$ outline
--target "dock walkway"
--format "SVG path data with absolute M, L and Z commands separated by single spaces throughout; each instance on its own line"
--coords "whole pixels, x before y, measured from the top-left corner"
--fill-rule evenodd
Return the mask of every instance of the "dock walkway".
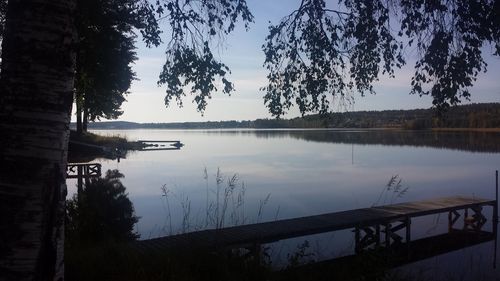
M 480 231 L 486 220 L 481 211 L 483 206 L 493 206 L 493 217 L 497 216 L 497 201 L 470 197 L 455 196 L 450 197 L 366 208 L 324 214 L 304 217 L 216 229 L 211 229 L 152 239 L 137 241 L 135 247 L 140 251 L 164 250 L 178 247 L 182 249 L 191 247 L 215 249 L 248 248 L 257 245 L 274 242 L 285 239 L 346 229 L 355 229 L 355 235 L 356 251 L 381 244 L 387 247 L 391 244 L 402 240 L 401 236 L 395 233 L 406 228 L 406 242 L 410 241 L 411 232 L 410 228 L 411 218 L 440 213 L 448 213 L 449 225 L 449 230 L 453 231 L 453 226 L 461 215 L 458 211 L 463 211 L 464 228 Z M 381 231 L 385 236 L 385 240 L 381 238 Z

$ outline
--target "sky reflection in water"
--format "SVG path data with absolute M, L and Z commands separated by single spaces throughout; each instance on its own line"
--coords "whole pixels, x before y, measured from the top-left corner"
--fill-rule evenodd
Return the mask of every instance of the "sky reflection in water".
M 151 140 L 179 140 L 186 145 L 180 151 L 167 151 L 133 152 L 119 162 L 100 159 L 104 169 L 119 169 L 125 176 L 123 181 L 140 219 L 138 229 L 143 239 L 169 234 L 168 207 L 172 218 L 172 227 L 175 232 L 181 230 L 182 214 L 181 201 L 190 202 L 190 222 L 192 230 L 202 225 L 205 217 L 207 190 L 207 183 L 204 179 L 204 168 L 208 171 L 209 198 L 215 197 L 215 174 L 219 166 L 225 176 L 230 176 L 236 173 L 245 185 L 244 209 L 247 222 L 256 222 L 260 202 L 270 193 L 270 200 L 265 206 L 261 221 L 290 218 L 373 206 L 391 176 L 398 174 L 404 187 L 410 188 L 403 198 L 393 198 L 396 203 L 444 196 L 463 195 L 494 198 L 494 170 L 500 168 L 500 133 L 457 133 L 307 130 L 267 130 L 255 131 L 227 130 L 189 131 L 167 130 L 124 130 L 120 131 L 97 131 L 101 134 L 126 136 L 130 140 L 144 139 Z M 446 220 L 443 216 L 440 221 L 432 218 L 437 224 L 421 223 L 422 228 L 415 231 L 417 238 L 445 227 Z M 352 234 L 339 232 L 334 238 L 348 247 L 328 251 L 339 253 L 349 247 Z M 169 207 L 165 203 L 161 189 L 164 184 L 169 189 Z M 69 193 L 75 192 L 74 183 L 69 182 Z M 391 203 L 388 196 L 384 203 Z
M 123 135 L 129 139 L 170 140 L 180 140 L 186 145 L 178 151 L 133 152 L 119 162 L 100 159 L 104 169 L 119 169 L 125 176 L 124 183 L 141 219 L 139 227 L 145 239 L 152 230 L 163 223 L 164 211 L 161 207 L 161 188 L 165 183 L 173 195 L 188 196 L 191 202 L 192 214 L 205 212 L 206 184 L 202 173 L 206 167 L 209 174 L 209 187 L 215 188 L 215 176 L 218 166 L 227 177 L 237 172 L 246 187 L 245 203 L 250 217 L 253 207 L 258 207 L 259 200 L 271 193 L 271 198 L 266 208 L 265 220 L 274 219 L 275 211 L 279 206 L 279 218 L 288 218 L 371 206 L 375 201 L 391 176 L 399 175 L 410 191 L 400 201 L 407 201 L 452 195 L 473 195 L 492 198 L 494 194 L 494 170 L 500 167 L 500 154 L 492 152 L 500 145 L 500 133 L 473 135 L 462 134 L 461 140 L 462 150 L 457 149 L 457 133 L 436 133 L 431 136 L 425 133 L 353 131 L 251 131 L 214 130 L 204 131 L 139 130 L 99 131 L 100 134 Z M 419 138 L 427 142 L 431 138 L 440 144 L 449 142 L 453 145 L 452 149 L 426 146 L 410 146 L 419 143 Z M 380 144 L 370 144 L 360 143 L 363 139 Z M 70 192 L 74 192 L 74 185 L 69 182 Z M 405 140 L 410 140 L 411 145 L 404 145 Z M 487 148 L 481 143 L 492 143 Z M 162 233 L 151 233 L 154 237 Z M 487 152 L 476 152 L 481 149 Z

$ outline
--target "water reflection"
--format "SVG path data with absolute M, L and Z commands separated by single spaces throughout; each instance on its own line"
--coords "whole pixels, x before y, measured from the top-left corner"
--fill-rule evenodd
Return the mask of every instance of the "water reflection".
M 245 214 L 252 222 L 258 219 L 259 202 L 271 193 L 271 198 L 262 217 L 262 221 L 291 218 L 372 206 L 380 196 L 381 192 L 391 175 L 399 174 L 410 189 L 403 199 L 398 198 L 398 202 L 458 195 L 492 198 L 494 194 L 493 171 L 500 166 L 499 149 L 500 142 L 498 133 L 385 131 L 281 130 L 207 130 L 176 131 L 170 130 L 129 130 L 125 131 L 100 131 L 99 134 L 121 134 L 131 140 L 144 139 L 178 139 L 187 145 L 180 150 L 174 151 L 133 152 L 122 162 L 99 160 L 104 170 L 119 168 L 128 178 L 121 179 L 129 192 L 137 214 L 141 218 L 138 228 L 143 240 L 168 234 L 170 222 L 164 223 L 172 215 L 173 233 L 182 228 L 183 217 L 182 198 L 189 198 L 191 219 L 197 222 L 206 222 L 206 182 L 203 171 L 206 166 L 212 179 L 219 166 L 229 175 L 238 173 L 245 182 Z M 488 266 L 484 271 L 493 276 L 489 256 L 494 243 L 488 242 L 417 263 L 409 269 L 436 267 L 433 272 L 453 271 L 459 263 L 461 268 L 468 268 L 470 257 L 482 257 L 481 265 Z M 324 256 L 339 256 L 353 247 L 353 235 L 351 231 L 344 233 L 336 233 L 333 238 L 329 237 L 335 247 L 329 248 L 327 243 L 322 243 L 318 246 L 310 239 L 314 251 L 324 250 Z M 423 227 L 414 227 L 416 239 L 445 232 L 447 228 L 446 215 L 413 222 Z M 180 199 L 170 201 L 172 212 L 166 212 L 161 189 L 166 184 L 170 187 L 170 195 L 177 194 Z M 277 251 L 291 252 L 303 241 L 289 241 L 290 248 L 276 246 Z M 216 194 L 209 190 L 211 196 L 215 198 Z M 167 232 L 161 229 L 167 225 Z M 211 180 L 211 190 L 215 189 Z
M 111 242 L 117 242 L 130 241 L 139 238 L 139 234 L 134 231 L 134 227 L 139 219 L 135 214 L 133 205 L 129 198 L 125 188 L 120 179 L 125 176 L 117 170 L 107 170 L 105 177 L 92 178 L 88 179 L 82 189 L 70 199 L 67 201 L 65 233 L 66 246 L 70 248 L 75 247 L 80 247 Z
M 283 138 L 281 139 L 291 138 L 308 141 L 329 143 L 348 144 L 374 145 L 395 146 L 429 147 L 436 148 L 476 152 L 490 152 L 494 153 L 500 151 L 500 132 L 458 131 L 421 131 L 399 130 L 211 130 L 206 132 L 207 134 L 234 135 L 252 135 L 258 138 Z
M 392 280 L 391 277 L 397 280 L 405 280 L 403 271 L 392 271 L 391 269 L 415 263 L 421 261 L 432 261 L 433 258 L 444 255 L 470 247 L 481 245 L 487 245 L 496 239 L 493 233 L 484 231 L 476 232 L 471 232 L 462 231 L 443 234 L 417 240 L 410 243 L 405 243 L 386 249 L 382 248 L 363 252 L 358 254 L 345 256 L 316 262 L 310 261 L 304 264 L 284 270 L 283 274 L 284 280 L 388 280 Z M 442 267 L 440 273 L 448 276 L 448 280 L 453 280 L 457 277 L 461 280 L 477 280 L 480 274 L 486 272 L 470 272 L 466 275 L 454 276 L 458 273 L 457 268 L 446 268 Z M 439 276 L 433 275 L 433 272 L 424 272 L 420 280 L 441 280 Z M 492 267 L 491 260 L 483 260 L 482 263 L 488 263 L 484 267 Z M 412 277 L 416 275 L 416 271 L 408 271 Z M 496 249 L 489 248 L 490 253 Z M 490 273 L 487 277 L 493 277 Z M 445 270 L 450 270 L 450 272 L 445 272 Z M 411 278 L 408 280 L 415 280 Z

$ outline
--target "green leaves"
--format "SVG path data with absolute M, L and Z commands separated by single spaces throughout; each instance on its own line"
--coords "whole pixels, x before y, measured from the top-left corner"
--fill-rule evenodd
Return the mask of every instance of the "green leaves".
M 352 91 L 356 90 L 362 94 L 373 93 L 372 83 L 378 79 L 380 62 L 384 62 L 384 71 L 392 75 L 394 66 L 401 66 L 404 62 L 400 53 L 402 46 L 389 32 L 389 10 L 379 1 L 342 1 L 343 9 L 334 10 L 326 7 L 324 0 L 304 0 L 299 8 L 275 26 L 271 26 L 263 48 L 266 57 L 264 65 L 268 70 L 268 85 L 261 90 L 266 91 L 265 102 L 271 114 L 278 117 L 284 114 L 295 102 L 301 113 L 314 112 L 327 113 L 337 97 L 342 102 L 349 102 Z
M 296 104 L 302 114 L 313 112 L 325 113 L 331 110 L 335 101 L 350 102 L 355 92 L 362 94 L 374 93 L 373 83 L 379 79 L 380 72 L 394 78 L 396 69 L 405 64 L 404 45 L 416 47 L 417 59 L 409 93 L 423 95 L 432 95 L 435 108 L 443 109 L 470 97 L 469 89 L 473 84 L 479 72 L 487 70 L 481 50 L 488 44 L 495 46 L 495 55 L 500 55 L 500 2 L 492 0 L 466 1 L 439 1 L 416 0 L 382 1 L 340 0 L 335 4 L 328 2 L 333 8 L 327 7 L 325 0 L 303 0 L 299 8 L 286 17 L 277 25 L 269 27 L 269 34 L 262 48 L 265 54 L 264 66 L 268 69 L 268 85 L 261 89 L 266 92 L 264 99 L 270 113 L 279 117 Z
M 401 29 L 405 31 L 406 35 L 416 40 L 419 53 L 419 57 L 415 65 L 415 74 L 412 78 L 410 94 L 431 95 L 433 99 L 433 104 L 437 109 L 442 110 L 459 103 L 463 99 L 469 99 L 470 95 L 469 89 L 472 85 L 481 71 L 486 71 L 486 63 L 482 55 L 482 48 L 489 44 L 499 45 L 500 41 L 499 31 L 500 27 L 495 21 L 496 13 L 494 5 L 498 6 L 497 1 L 480 0 L 482 1 L 454 1 L 450 2 L 438 1 L 401 1 L 401 6 L 403 11 Z
M 163 0 L 158 2 L 160 15 L 164 20 L 168 21 L 171 31 L 170 37 L 167 46 L 165 63 L 159 77 L 158 85 L 166 85 L 165 104 L 168 108 L 174 98 L 179 106 L 183 105 L 182 99 L 186 96 L 186 91 L 194 95 L 193 101 L 197 106 L 198 111 L 203 113 L 207 105 L 207 100 L 211 98 L 212 93 L 220 90 L 225 94 L 230 94 L 234 89 L 233 85 L 227 78 L 227 74 L 231 72 L 226 65 L 214 57 L 212 46 L 222 44 L 226 35 L 234 30 L 236 22 L 241 18 L 246 29 L 254 19 L 244 0 L 233 1 L 229 0 L 212 0 L 194 1 L 190 0 L 176 1 Z
M 215 60 L 209 46 L 209 44 L 206 40 L 201 54 L 197 53 L 195 48 L 188 46 L 181 46 L 167 50 L 167 59 L 160 76 L 158 84 L 167 84 L 165 104 L 168 108 L 173 97 L 177 100 L 177 104 L 182 108 L 182 98 L 185 96 L 184 87 L 191 86 L 189 91 L 195 95 L 194 101 L 197 105 L 197 110 L 203 113 L 207 104 L 207 99 L 211 99 L 211 93 L 218 90 L 216 86 L 216 77 L 221 78 L 223 86 L 222 92 L 229 95 L 234 89 L 233 84 L 224 77 L 229 71 L 228 67 L 222 63 Z

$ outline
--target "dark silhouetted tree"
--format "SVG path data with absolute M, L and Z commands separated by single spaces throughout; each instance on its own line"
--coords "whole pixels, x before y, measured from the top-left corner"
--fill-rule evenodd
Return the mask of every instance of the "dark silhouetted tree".
M 191 86 L 190 92 L 195 95 L 194 101 L 202 114 L 212 93 L 217 91 L 216 83 L 221 80 L 223 93 L 230 94 L 234 89 L 233 85 L 226 77 L 229 69 L 226 65 L 216 59 L 213 53 L 211 42 L 221 42 L 226 35 L 233 31 L 237 20 L 240 16 L 247 28 L 253 17 L 249 11 L 244 0 L 233 1 L 225 0 L 193 2 L 189 0 L 181 1 L 164 0 L 152 5 L 131 0 L 113 1 L 96 0 L 88 1 L 80 0 L 78 24 L 80 43 L 78 55 L 77 82 L 76 86 L 77 126 L 78 131 L 86 131 L 86 122 L 101 118 L 114 119 L 122 114 L 120 107 L 135 75 L 130 64 L 136 60 L 134 41 L 135 36 L 133 28 L 140 30 L 148 46 L 153 45 L 157 46 L 160 42 L 159 21 L 167 22 L 171 31 L 167 36 L 166 62 L 160 74 L 158 84 L 167 86 L 165 101 L 166 107 L 174 97 L 181 107 L 185 86 Z M 156 20 L 155 15 L 161 18 Z
M 266 57 L 264 64 L 268 71 L 265 102 L 271 114 L 280 117 L 295 103 L 301 113 L 316 112 L 325 113 L 331 110 L 335 101 L 351 102 L 354 92 L 364 93 L 374 93 L 373 82 L 377 81 L 381 72 L 393 77 L 394 71 L 405 63 L 405 47 L 416 47 L 418 55 L 410 93 L 421 95 L 432 95 L 434 107 L 441 110 L 470 97 L 469 89 L 481 71 L 486 71 L 486 64 L 482 52 L 487 45 L 493 46 L 495 55 L 500 55 L 500 0 L 461 1 L 393 0 L 387 1 L 339 0 L 334 3 L 323 0 L 302 0 L 298 9 L 281 20 L 279 24 L 270 26 L 263 49 Z
M 124 112 L 119 109 L 124 101 L 132 82 L 135 78 L 135 74 L 132 69 L 132 63 L 136 60 L 135 47 L 136 32 L 140 32 L 148 46 L 153 45 L 157 46 L 160 42 L 159 36 L 160 32 L 153 8 L 146 1 L 124 0 L 117 1 L 103 0 L 79 0 L 77 12 L 77 26 L 79 39 L 77 56 L 76 91 L 75 97 L 77 117 L 77 129 L 79 133 L 86 130 L 88 121 L 94 121 L 101 118 L 116 119 Z
M 2 60 L 0 82 L 0 134 L 3 138 L 0 154 L 2 165 L 0 172 L 0 270 L 2 278 L 14 280 L 63 280 L 63 244 L 64 208 L 66 189 L 65 184 L 69 127 L 75 83 L 77 41 L 76 16 L 77 0 L 72 0 L 8 0 L 2 44 Z M 215 64 L 209 47 L 203 49 L 205 55 L 200 57 L 194 42 L 182 40 L 180 35 L 192 32 L 191 20 L 201 29 L 208 28 L 209 38 L 216 39 L 214 32 L 228 33 L 233 30 L 237 18 L 241 13 L 246 21 L 251 18 L 244 1 L 217 0 L 197 2 L 191 1 L 179 8 L 180 1 L 164 1 L 166 8 L 174 6 L 182 10 L 172 9 L 173 14 L 157 9 L 175 27 L 172 42 L 184 43 L 169 45 L 174 58 L 188 57 L 191 62 L 208 62 L 208 66 L 199 68 L 176 70 L 162 77 L 189 75 L 198 89 L 212 88 L 215 72 L 222 64 Z M 137 19 L 143 20 L 144 28 L 139 29 L 147 44 L 153 44 L 160 32 L 152 27 L 156 20 L 147 1 L 141 1 L 145 9 L 137 10 Z M 198 15 L 185 9 L 193 5 L 203 14 Z M 207 98 L 206 90 L 198 93 L 201 101 Z M 172 68 L 180 66 L 173 60 Z M 209 73 L 195 72 L 203 69 Z M 188 18 L 181 16 L 185 12 Z M 176 87 L 175 83 L 168 88 Z

